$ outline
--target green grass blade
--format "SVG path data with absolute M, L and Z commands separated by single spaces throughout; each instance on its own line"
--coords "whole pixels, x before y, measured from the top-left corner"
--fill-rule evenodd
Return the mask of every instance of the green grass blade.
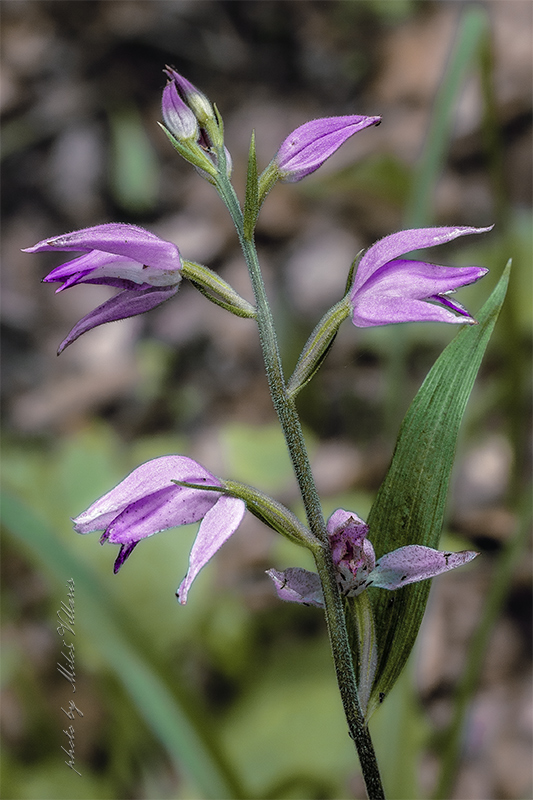
M 368 520 L 371 538 L 378 558 L 385 553 L 408 544 L 416 544 L 437 548 L 442 528 L 449 481 L 454 459 L 459 427 L 484 353 L 505 297 L 510 269 L 509 262 L 498 284 L 478 315 L 478 325 L 465 327 L 446 348 L 432 368 L 409 409 L 400 430 L 390 468 L 376 498 Z M 423 581 L 393 592 L 380 589 L 370 589 L 374 611 L 378 646 L 378 663 L 372 696 L 376 698 L 389 692 L 411 652 L 424 613 L 431 581 Z
M 487 12 L 480 6 L 471 6 L 466 9 L 461 19 L 453 51 L 445 74 L 436 97 L 429 131 L 427 136 L 425 148 L 411 187 L 410 197 L 405 213 L 405 228 L 412 228 L 424 227 L 431 223 L 433 212 L 433 204 L 431 195 L 438 179 L 450 141 L 453 122 L 453 112 L 466 72 L 479 52 L 482 40 L 488 29 Z
M 95 573 L 67 550 L 30 508 L 10 494 L 2 493 L 2 523 L 5 528 L 58 582 L 63 583 L 69 578 L 73 578 L 79 607 L 90 609 L 90 613 L 77 615 L 80 629 L 84 629 L 123 685 L 143 718 L 180 770 L 186 772 L 204 796 L 212 800 L 245 796 L 240 790 L 237 781 L 212 744 L 180 705 L 178 700 L 126 636 L 123 612 L 105 590 Z

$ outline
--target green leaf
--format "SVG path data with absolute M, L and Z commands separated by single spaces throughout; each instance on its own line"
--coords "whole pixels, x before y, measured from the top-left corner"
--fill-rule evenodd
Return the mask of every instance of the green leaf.
M 443 521 L 449 481 L 454 459 L 459 427 L 484 353 L 505 297 L 511 265 L 510 260 L 498 284 L 478 315 L 478 325 L 463 328 L 437 360 L 412 403 L 402 424 L 389 470 L 375 500 L 368 521 L 377 559 L 385 553 L 406 545 L 415 544 L 438 548 Z M 377 701 L 389 692 L 399 675 L 413 647 L 424 612 L 430 587 L 430 581 L 422 581 L 392 592 L 381 589 L 370 589 L 378 644 L 378 660 L 372 698 Z
M 245 239 L 252 241 L 257 216 L 259 212 L 258 191 L 258 180 L 257 165 L 255 145 L 255 133 L 252 131 L 249 153 L 244 210 L 244 219 L 243 226 Z
M 65 548 L 51 529 L 40 520 L 30 508 L 9 493 L 2 493 L 2 521 L 6 530 L 29 551 L 31 556 L 59 582 L 64 584 L 69 577 L 74 580 L 76 599 L 83 608 L 90 609 L 90 613 L 80 615 L 79 627 L 85 629 L 131 697 L 140 714 L 170 755 L 179 771 L 184 771 L 194 782 L 204 797 L 214 800 L 247 796 L 240 788 L 237 780 L 209 738 L 193 721 L 181 700 L 169 689 L 131 641 L 127 633 L 128 623 L 123 611 L 106 591 L 95 572 Z

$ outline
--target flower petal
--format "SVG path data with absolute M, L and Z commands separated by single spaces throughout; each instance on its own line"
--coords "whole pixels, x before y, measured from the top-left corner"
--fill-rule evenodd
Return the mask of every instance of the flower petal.
M 347 511 L 343 509 L 339 508 L 330 515 L 327 522 L 327 530 L 330 535 L 341 529 L 344 529 L 349 524 L 363 525 L 368 528 L 363 520 L 354 512 Z
M 440 295 L 474 283 L 488 273 L 487 268 L 475 267 L 453 267 L 441 266 L 430 263 L 403 259 L 398 259 L 389 262 L 378 270 L 374 272 L 357 294 L 359 298 L 365 297 L 368 293 L 374 292 L 380 296 L 397 297 L 407 297 L 415 299 L 426 299 L 436 295 Z
M 476 322 L 473 318 L 466 315 L 458 316 L 448 309 L 425 301 L 392 297 L 383 297 L 377 295 L 363 298 L 354 304 L 352 320 L 357 327 L 377 326 L 404 322 L 423 321 L 429 321 L 461 324 Z M 431 299 L 440 302 L 440 298 L 436 297 Z M 442 305 L 450 305 L 449 300 Z
M 200 571 L 204 567 L 225 541 L 236 531 L 246 511 L 246 505 L 241 499 L 224 495 L 219 497 L 218 501 L 205 515 L 202 521 L 191 551 L 189 561 L 189 569 L 176 594 L 181 604 L 186 604 L 187 596 L 192 583 Z
M 110 543 L 128 545 L 170 528 L 197 522 L 214 506 L 218 499 L 218 494 L 212 491 L 204 491 L 179 486 L 172 484 L 144 496 L 129 505 L 109 524 L 105 533 L 106 540 Z
M 121 513 L 127 506 L 148 495 L 173 485 L 177 492 L 189 492 L 198 491 L 175 486 L 171 481 L 176 480 L 194 483 L 221 486 L 221 482 L 194 460 L 188 457 L 179 455 L 169 455 L 160 457 L 146 462 L 135 469 L 115 487 L 97 500 L 85 511 L 73 519 L 75 531 L 82 534 L 106 529 L 111 521 Z M 209 492 L 210 496 L 216 501 L 216 494 Z
M 164 287 L 150 287 L 146 289 L 134 290 L 126 289 L 99 306 L 84 317 L 75 325 L 60 345 L 58 349 L 58 355 L 68 346 L 84 333 L 102 324 L 134 316 L 153 309 L 177 293 L 179 285 Z
M 463 551 L 454 553 L 435 550 L 427 547 L 416 545 L 408 545 L 386 554 L 379 559 L 376 567 L 369 577 L 372 586 L 392 590 L 397 589 L 408 584 L 431 578 L 467 563 L 475 558 L 479 553 L 472 551 Z
M 398 259 L 389 262 L 374 272 L 352 298 L 353 322 L 359 327 L 364 327 L 411 321 L 439 321 L 451 323 L 474 323 L 474 320 L 462 306 L 443 296 L 465 285 L 473 283 L 485 275 L 488 270 L 478 267 L 446 267 L 423 262 Z M 438 303 L 439 307 L 427 303 L 426 300 Z M 452 309 L 458 313 L 459 317 L 447 309 Z
M 274 583 L 278 596 L 281 600 L 319 607 L 324 607 L 323 595 L 319 576 L 315 573 L 301 568 L 290 568 L 281 572 L 274 569 L 267 570 L 267 573 Z
M 83 229 L 44 240 L 29 248 L 24 249 L 24 252 L 33 253 L 47 251 L 84 251 L 97 250 L 127 257 L 138 262 L 162 269 L 174 271 L 181 269 L 181 260 L 178 248 L 173 244 L 138 226 L 122 223 L 108 223 Z
M 413 251 L 431 247 L 451 241 L 461 236 L 476 233 L 482 233 L 492 230 L 493 226 L 478 228 L 463 226 L 461 227 L 440 227 L 404 230 L 385 237 L 377 242 L 368 249 L 362 257 L 357 270 L 351 293 L 352 297 L 375 271 L 387 263 Z

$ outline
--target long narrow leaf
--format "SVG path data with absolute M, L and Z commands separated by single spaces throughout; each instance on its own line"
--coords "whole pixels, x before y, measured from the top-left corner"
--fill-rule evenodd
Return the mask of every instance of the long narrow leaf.
M 432 368 L 409 409 L 400 430 L 390 468 L 373 505 L 369 518 L 370 535 L 378 558 L 385 553 L 408 544 L 416 544 L 437 548 L 441 532 L 450 477 L 454 459 L 459 428 L 481 361 L 505 297 L 510 269 L 509 262 L 498 284 L 478 315 L 478 325 L 464 328 L 447 347 Z M 377 701 L 390 691 L 411 651 L 424 613 L 431 581 L 423 581 L 392 592 L 381 589 L 370 589 L 378 644 L 378 662 L 372 696 Z

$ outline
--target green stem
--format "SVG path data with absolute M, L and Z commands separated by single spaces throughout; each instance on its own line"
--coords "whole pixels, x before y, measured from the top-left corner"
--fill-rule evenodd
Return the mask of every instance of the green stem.
M 289 395 L 284 377 L 274 324 L 253 239 L 244 235 L 243 214 L 231 183 L 220 174 L 217 186 L 220 195 L 228 208 L 236 228 L 249 271 L 256 303 L 257 321 L 268 382 L 274 406 L 280 421 L 303 501 L 309 526 L 313 534 L 320 543 L 312 548 L 325 599 L 325 613 L 339 689 L 351 738 L 355 743 L 369 800 L 381 800 L 385 798 L 375 752 L 359 701 L 342 600 L 338 588 L 322 510 L 311 469 L 300 420 L 293 400 Z
M 244 237 L 242 212 L 233 188 L 230 183 L 219 176 L 218 190 L 229 210 L 236 228 L 249 271 L 256 303 L 257 322 L 268 382 L 274 406 L 280 421 L 303 500 L 310 529 L 319 540 L 327 542 L 326 530 L 320 502 L 312 474 L 302 429 L 295 405 L 287 391 L 272 315 L 265 288 L 254 242 Z
M 385 796 L 375 752 L 368 728 L 365 722 L 358 695 L 342 600 L 338 590 L 333 562 L 328 547 L 314 553 L 317 570 L 321 580 L 325 604 L 325 612 L 338 685 L 350 736 L 355 744 L 369 800 L 384 800 Z

